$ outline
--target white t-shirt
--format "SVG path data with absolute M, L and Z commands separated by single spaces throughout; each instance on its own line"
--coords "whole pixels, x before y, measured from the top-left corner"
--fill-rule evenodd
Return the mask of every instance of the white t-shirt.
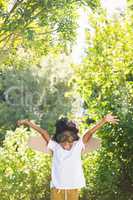
M 74 141 L 72 148 L 69 150 L 65 150 L 61 145 L 54 141 L 50 139 L 50 140 L 47 147 L 53 151 L 52 170 L 52 178 L 50 186 L 59 189 L 76 189 L 84 187 L 86 184 L 85 185 L 85 180 L 83 172 L 81 157 L 81 152 L 85 147 L 83 143 L 83 142 L 81 137 L 78 141 Z

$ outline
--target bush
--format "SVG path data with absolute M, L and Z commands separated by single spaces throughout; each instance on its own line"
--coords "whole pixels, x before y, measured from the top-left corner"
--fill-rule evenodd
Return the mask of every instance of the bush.
M 50 168 L 51 158 L 48 156 L 36 151 L 34 151 L 26 146 L 26 143 L 29 136 L 34 134 L 36 134 L 24 128 L 18 128 L 14 131 L 16 132 L 11 131 L 7 131 L 7 134 L 5 139 L 3 148 L 0 149 L 0 199 L 3 200 L 8 200 L 6 199 L 15 200 L 22 200 L 20 199 L 27 200 L 41 200 L 46 199 L 44 200 L 49 200 L 49 195 L 50 187 L 49 189 L 50 173 Z

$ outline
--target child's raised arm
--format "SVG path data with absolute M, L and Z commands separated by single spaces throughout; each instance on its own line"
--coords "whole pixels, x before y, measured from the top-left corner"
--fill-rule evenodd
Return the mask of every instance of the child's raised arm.
M 94 133 L 99 129 L 105 124 L 110 122 L 110 123 L 114 124 L 118 124 L 119 118 L 118 120 L 117 116 L 113 116 L 112 114 L 108 114 L 104 117 L 103 117 L 101 121 L 97 123 L 94 127 L 89 130 L 87 130 L 83 136 L 83 143 L 86 144 L 88 142 L 92 135 Z
M 17 125 L 21 126 L 19 125 L 25 125 L 29 126 L 41 134 L 41 135 L 47 143 L 48 143 L 50 139 L 50 135 L 48 134 L 47 130 L 45 130 L 38 126 L 34 123 L 33 123 L 29 120 L 27 119 L 23 119 L 25 120 L 19 120 L 17 121 Z

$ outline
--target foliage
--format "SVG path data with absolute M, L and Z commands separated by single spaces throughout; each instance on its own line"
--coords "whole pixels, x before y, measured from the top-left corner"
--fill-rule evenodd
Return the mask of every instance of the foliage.
M 32 48 L 35 52 L 37 47 L 43 51 L 39 53 L 48 54 L 50 48 L 60 48 L 66 51 L 71 49 L 70 41 L 71 45 L 74 41 L 76 36 L 78 9 L 80 7 L 86 5 L 94 9 L 99 6 L 99 0 L 91 1 L 67 0 L 69 1 L 59 0 L 58 1 L 52 0 L 44 0 L 34 1 L 28 0 L 24 1 L 24 0 L 9 2 L 5 1 L 1 1 L 0 27 L 0 49 L 2 52 L 2 54 L 9 53 L 12 48 L 16 48 L 20 45 L 27 48 Z
M 21 40 L 22 45 L 25 39 L 29 40 L 33 40 L 41 34 L 45 39 L 44 41 L 46 41 L 45 34 L 47 35 L 47 38 L 55 32 L 59 33 L 60 35 L 60 39 L 64 34 L 64 38 L 71 37 L 73 36 L 74 15 L 74 6 L 75 6 L 73 1 L 34 1 L 34 2 L 30 0 L 25 1 L 21 0 L 22 1 L 16 1 L 11 3 L 6 6 L 8 8 L 4 9 L 4 3 L 3 3 L 1 15 L 1 42 L 5 41 L 11 44 L 12 42 L 12 45 L 15 41 L 17 39 Z
M 128 200 L 133 198 L 132 194 L 133 188 L 133 178 L 132 180 L 133 169 L 132 165 L 133 159 L 132 153 L 133 149 L 132 138 L 133 140 L 133 126 L 132 122 L 133 118 L 133 66 L 132 62 L 133 48 L 132 50 L 133 40 L 132 19 L 129 15 L 121 18 L 107 19 L 103 14 L 95 16 L 91 14 L 90 21 L 95 31 L 93 38 L 93 43 L 90 37 L 90 32 L 86 33 L 88 38 L 87 43 L 86 57 L 81 65 L 74 67 L 76 75 L 73 80 L 77 81 L 78 89 L 84 101 L 84 108 L 88 110 L 89 115 L 97 120 L 102 117 L 110 111 L 117 115 L 121 122 L 117 126 L 107 125 L 98 132 L 103 141 L 103 147 L 100 152 L 98 164 L 96 170 L 92 171 L 93 180 L 89 179 L 91 187 L 91 192 L 88 186 L 88 195 L 90 195 L 90 199 L 105 200 L 119 199 L 121 200 L 126 199 Z
M 35 199 L 39 200 L 44 199 L 48 200 L 49 198 L 49 190 L 50 190 L 48 182 L 50 181 L 50 165 L 51 161 L 50 157 L 39 152 L 36 152 L 29 148 L 27 148 L 27 141 L 29 136 L 34 135 L 35 135 L 35 132 L 31 131 L 27 131 L 27 129 L 23 128 L 18 128 L 14 131 L 16 132 L 11 131 L 7 131 L 6 137 L 4 143 L 4 147 L 0 149 L 0 198 L 1 200 L 5 200 L 9 199 L 14 200 L 20 199 L 27 200 L 31 200 Z

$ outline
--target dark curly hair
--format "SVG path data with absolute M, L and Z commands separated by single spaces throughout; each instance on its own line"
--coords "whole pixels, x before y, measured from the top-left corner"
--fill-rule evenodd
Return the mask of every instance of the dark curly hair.
M 57 120 L 55 125 L 56 129 L 55 133 L 53 137 L 53 140 L 57 142 L 58 143 L 68 141 L 68 142 L 72 142 L 78 140 L 79 138 L 78 134 L 79 130 L 77 127 L 75 122 L 71 120 L 67 120 L 69 119 L 67 117 L 63 117 L 61 118 L 58 120 Z

